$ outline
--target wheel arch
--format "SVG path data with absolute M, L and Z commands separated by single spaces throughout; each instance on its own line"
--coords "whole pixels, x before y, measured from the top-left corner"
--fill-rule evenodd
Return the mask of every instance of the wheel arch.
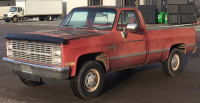
M 103 67 L 104 71 L 105 72 L 109 71 L 109 62 L 108 55 L 106 53 L 102 52 L 95 52 L 97 53 L 93 53 L 83 54 L 79 56 L 78 57 L 77 62 L 76 60 L 75 71 L 75 75 L 73 76 L 77 75 L 77 74 L 80 69 L 80 68 L 82 65 L 83 64 L 88 61 L 91 60 L 95 60 L 99 62 Z
M 180 44 L 175 44 L 171 46 L 170 51 L 170 53 L 172 49 L 173 50 L 175 48 L 179 49 L 180 51 L 184 52 L 185 55 L 186 51 L 186 47 L 185 43 L 178 43 Z
M 184 52 L 185 55 L 186 51 L 186 47 L 185 43 L 176 43 L 178 44 L 173 44 L 170 48 L 170 49 L 167 54 L 164 60 L 163 59 L 163 63 L 169 56 L 169 55 L 173 49 L 177 48 L 178 50 Z

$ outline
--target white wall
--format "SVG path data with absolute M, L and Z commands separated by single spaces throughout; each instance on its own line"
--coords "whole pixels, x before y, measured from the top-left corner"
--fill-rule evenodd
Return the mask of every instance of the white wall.
M 116 0 L 103 0 L 103 6 L 116 6 Z
M 63 0 L 63 5 L 65 2 L 66 6 L 66 10 L 67 8 L 66 13 L 67 15 L 73 8 L 78 7 L 84 6 L 88 6 L 88 0 Z M 65 13 L 64 12 L 64 14 L 65 14 Z

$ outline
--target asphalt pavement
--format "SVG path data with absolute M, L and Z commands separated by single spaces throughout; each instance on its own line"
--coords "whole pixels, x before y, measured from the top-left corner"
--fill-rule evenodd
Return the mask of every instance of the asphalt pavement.
M 101 102 L 108 103 L 157 103 L 200 103 L 200 57 L 199 59 L 200 53 L 200 26 L 196 25 L 187 25 L 186 27 L 195 27 L 197 34 L 197 52 L 193 54 L 189 53 L 190 54 L 183 55 L 183 60 L 182 69 L 181 73 L 177 76 L 173 77 L 166 76 L 163 72 L 160 63 L 155 63 L 138 67 L 125 70 L 107 73 L 105 78 L 106 82 L 102 92 L 100 96 L 94 99 L 90 100 L 85 100 L 77 98 L 73 93 L 70 86 L 70 82 L 62 84 L 46 84 L 41 86 L 35 87 L 30 87 L 23 84 L 17 76 L 13 75 L 10 69 L 4 65 L 3 61 L 0 60 L 0 103 L 103 103 Z M 6 54 L 5 40 L 4 37 L 6 33 L 15 33 L 40 31 L 53 30 L 60 24 L 61 20 L 55 21 L 45 22 L 47 21 L 41 22 L 36 20 L 28 21 L 22 21 L 18 23 L 4 23 L 4 21 L 0 20 L 0 58 L 3 58 Z M 169 28 L 162 25 L 156 25 L 152 26 L 150 27 L 158 28 L 159 26 L 163 26 L 160 28 Z

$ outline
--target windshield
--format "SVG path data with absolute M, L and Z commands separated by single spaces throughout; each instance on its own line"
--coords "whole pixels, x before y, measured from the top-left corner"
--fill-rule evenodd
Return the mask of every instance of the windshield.
M 17 7 L 11 7 L 9 12 L 16 12 L 17 11 Z
M 61 28 L 67 28 L 65 27 L 72 28 L 86 29 L 103 30 L 112 30 L 116 14 L 116 10 L 114 9 L 97 8 L 88 8 L 86 9 L 76 9 L 72 10 L 59 26 Z

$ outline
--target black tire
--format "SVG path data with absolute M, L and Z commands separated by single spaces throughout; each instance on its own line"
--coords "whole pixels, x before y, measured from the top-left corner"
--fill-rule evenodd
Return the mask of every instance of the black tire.
M 45 17 L 39 17 L 40 22 L 41 21 L 44 21 L 45 19 Z
M 10 22 L 10 20 L 5 20 L 6 23 Z
M 16 16 L 14 16 L 12 21 L 15 23 L 18 22 L 18 17 Z
M 51 16 L 46 16 L 46 21 L 52 21 L 53 19 L 53 17 Z
M 30 81 L 23 78 L 19 76 L 21 81 L 26 85 L 34 87 L 37 86 L 44 84 L 43 83 L 42 81 L 38 82 L 40 81 Z
M 168 75 L 169 76 L 175 76 L 179 74 L 181 70 L 182 58 L 180 51 L 178 49 L 175 49 L 171 50 L 170 54 L 167 60 L 166 60 L 162 63 L 162 67 L 164 74 Z
M 71 87 L 73 91 L 73 92 L 77 97 L 85 99 L 91 99 L 97 97 L 101 92 L 103 88 L 104 84 L 104 71 L 102 66 L 99 62 L 95 61 L 88 61 L 81 66 L 80 70 L 76 76 L 71 79 Z M 90 87 L 91 85 L 91 89 Z

